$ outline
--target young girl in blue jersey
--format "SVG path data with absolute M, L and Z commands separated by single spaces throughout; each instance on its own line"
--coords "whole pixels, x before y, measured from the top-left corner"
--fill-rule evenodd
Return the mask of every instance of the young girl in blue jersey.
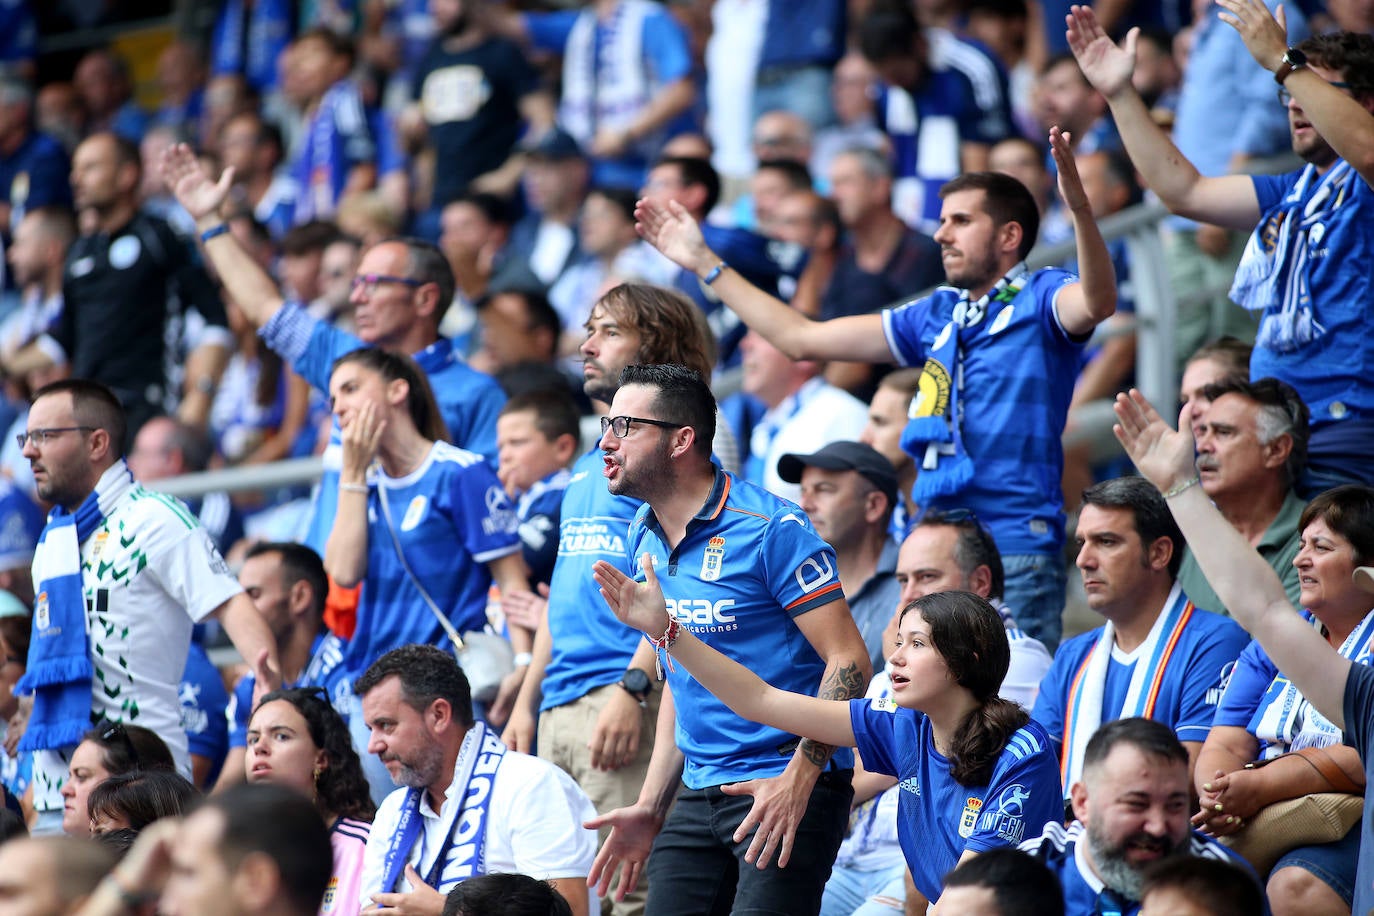
M 343 588 L 363 582 L 356 626 L 340 669 L 354 677 L 385 652 L 413 642 L 450 648 L 450 643 L 430 604 L 442 611 L 458 633 L 481 630 L 487 625 L 486 604 L 493 579 L 503 592 L 528 589 L 514 512 L 494 471 L 481 456 L 445 442 L 447 432 L 425 375 L 410 357 L 362 347 L 337 360 L 330 379 L 331 403 L 342 429 L 342 462 L 337 513 L 324 555 L 325 570 Z M 528 652 L 533 637 L 525 630 L 511 633 L 515 651 Z
M 1013 846 L 1040 833 L 1046 822 L 1064 820 L 1057 759 L 1047 736 L 1017 704 L 996 695 L 1009 666 L 1009 646 L 999 614 L 985 599 L 967 592 L 941 592 L 914 600 L 900 611 L 897 642 L 889 660 L 892 684 L 891 699 L 827 700 L 777 689 L 695 638 L 687 627 L 670 620 L 654 570 L 646 559 L 642 584 L 602 561 L 593 570 L 605 600 L 622 621 L 644 632 L 657 647 L 668 643 L 665 664 L 681 663 L 702 684 L 740 716 L 830 745 L 857 747 L 867 770 L 900 779 L 898 838 L 917 889 L 931 901 L 939 901 L 944 875 L 960 862 L 992 848 Z

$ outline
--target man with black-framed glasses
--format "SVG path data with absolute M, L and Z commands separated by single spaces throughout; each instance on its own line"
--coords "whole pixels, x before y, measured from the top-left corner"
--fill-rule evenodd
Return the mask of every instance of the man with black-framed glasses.
M 1147 184 L 1173 213 L 1213 224 L 1253 232 L 1236 271 L 1230 297 L 1259 320 L 1250 378 L 1274 377 L 1294 387 L 1310 410 L 1311 440 L 1309 463 L 1296 489 L 1304 498 L 1341 483 L 1374 484 L 1374 468 L 1367 459 L 1374 444 L 1374 323 L 1368 305 L 1374 297 L 1374 240 L 1368 231 L 1374 205 L 1374 37 L 1346 31 L 1312 37 L 1289 48 L 1283 19 L 1276 19 L 1260 0 L 1219 0 L 1221 20 L 1236 28 L 1253 58 L 1283 90 L 1292 151 L 1307 165 L 1285 175 L 1203 175 L 1153 122 L 1130 82 L 1135 64 L 1135 36 L 1118 45 L 1107 36 L 1089 7 L 1074 6 L 1067 20 L 1069 43 L 1090 81 L 1107 98 L 1128 153 Z M 1208 129 L 1217 129 L 1209 111 Z
M 243 658 L 252 665 L 261 691 L 279 685 L 277 650 L 270 631 L 238 584 L 204 528 L 179 502 L 135 483 L 121 454 L 127 419 L 114 393 L 100 383 L 70 378 L 47 386 L 36 393 L 21 440 L 40 498 L 54 505 L 32 561 L 36 593 L 27 671 L 15 689 L 35 696 L 19 750 L 34 752 L 32 787 L 39 820 L 34 832 L 57 832 L 65 801 L 60 795 L 71 753 L 94 721 L 139 725 L 162 736 L 184 776 L 192 774 L 178 693 L 193 624 L 216 615 Z

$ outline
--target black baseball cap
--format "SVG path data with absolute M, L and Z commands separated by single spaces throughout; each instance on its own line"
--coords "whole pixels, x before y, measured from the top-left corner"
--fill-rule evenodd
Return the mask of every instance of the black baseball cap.
M 576 140 L 560 127 L 552 127 L 536 137 L 526 139 L 521 145 L 521 150 L 531 157 L 555 161 L 582 158 L 583 154 Z
M 866 444 L 847 440 L 838 440 L 828 444 L 816 452 L 808 455 L 788 453 L 779 458 L 777 468 L 779 476 L 785 482 L 800 483 L 803 470 L 807 466 L 836 471 L 850 470 L 858 472 L 886 495 L 890 507 L 896 506 L 898 485 L 895 470 L 887 459 Z

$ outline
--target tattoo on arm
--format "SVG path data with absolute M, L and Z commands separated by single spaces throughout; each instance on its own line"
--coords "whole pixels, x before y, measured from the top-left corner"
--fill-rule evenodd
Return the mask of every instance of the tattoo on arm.
M 851 661 L 827 671 L 817 695 L 820 699 L 839 700 L 846 700 L 863 696 L 867 683 L 859 665 Z M 798 746 L 798 751 L 811 763 L 821 769 L 825 767 L 834 751 L 835 747 L 803 738 Z

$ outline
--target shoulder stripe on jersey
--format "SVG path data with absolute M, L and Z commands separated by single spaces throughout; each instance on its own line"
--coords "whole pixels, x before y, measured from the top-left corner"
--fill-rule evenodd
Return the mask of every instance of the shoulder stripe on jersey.
M 732 487 L 732 481 L 728 473 L 724 478 L 719 501 L 709 517 L 712 520 L 716 519 L 719 515 L 726 507 L 727 500 Z
M 731 506 L 725 506 L 721 508 L 725 511 L 729 511 L 754 517 L 766 520 L 768 520 L 769 516 L 743 509 Z
M 189 514 L 179 500 L 160 492 L 146 489 L 142 489 L 132 494 L 136 499 L 140 494 L 164 505 L 170 510 L 189 528 L 199 527 L 199 522 Z
M 842 585 L 838 580 L 824 587 L 801 597 L 786 606 L 784 610 L 790 611 L 794 608 L 813 601 L 818 598 L 840 589 Z
M 1041 835 L 1027 839 L 1020 844 L 1019 849 L 1033 853 L 1047 842 L 1059 852 L 1063 852 L 1070 841 L 1075 841 L 1078 837 L 1078 822 L 1067 828 L 1056 821 L 1052 821 L 1046 824 Z

